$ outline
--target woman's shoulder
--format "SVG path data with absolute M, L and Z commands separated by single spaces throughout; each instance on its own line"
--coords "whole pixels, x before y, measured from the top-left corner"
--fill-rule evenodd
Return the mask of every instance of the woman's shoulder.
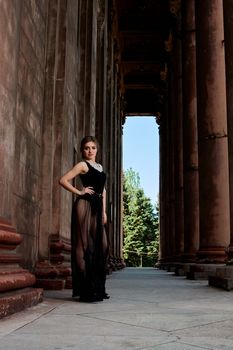
M 88 170 L 88 166 L 86 162 L 85 161 L 82 161 L 78 162 L 75 166 L 75 168 L 79 170 L 79 172 L 84 174 L 84 173 L 88 172 L 89 168 Z

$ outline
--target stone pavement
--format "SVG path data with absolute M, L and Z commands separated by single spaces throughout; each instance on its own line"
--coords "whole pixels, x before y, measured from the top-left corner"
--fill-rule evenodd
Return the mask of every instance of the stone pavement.
M 0 320 L 0 349 L 9 350 L 108 350 L 126 350 L 130 349 L 139 350 L 195 350 L 199 349 L 224 350 L 233 350 L 233 293 L 209 287 L 206 281 L 191 281 L 183 277 L 177 277 L 168 272 L 151 268 L 127 268 L 120 271 L 114 272 L 107 280 L 107 288 L 112 297 L 104 302 L 94 303 L 82 303 L 72 300 L 70 290 L 60 291 L 46 291 L 43 303 L 34 307 Z

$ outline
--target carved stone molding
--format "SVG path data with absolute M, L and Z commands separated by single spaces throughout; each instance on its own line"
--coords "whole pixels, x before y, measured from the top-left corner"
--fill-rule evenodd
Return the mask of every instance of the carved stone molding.
M 35 275 L 20 266 L 22 259 L 20 254 L 16 253 L 16 249 L 22 242 L 22 237 L 10 223 L 3 219 L 0 219 L 0 318 L 21 310 L 25 308 L 36 304 L 42 301 L 43 297 L 43 293 L 42 289 L 30 288 L 35 285 L 36 280 Z
M 176 17 L 178 16 L 180 10 L 181 4 L 181 0 L 169 0 L 169 5 L 171 14 Z

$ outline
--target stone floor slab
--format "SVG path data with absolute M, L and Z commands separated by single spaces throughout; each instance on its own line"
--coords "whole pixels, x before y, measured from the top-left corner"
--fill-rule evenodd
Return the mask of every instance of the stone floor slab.
M 202 349 L 213 350 L 233 350 L 233 293 L 208 287 L 208 281 L 191 281 L 179 276 L 152 268 L 144 269 L 128 268 L 111 274 L 107 280 L 108 291 L 111 295 L 111 299 L 98 303 L 81 303 L 72 299 L 70 290 L 58 291 L 46 291 L 44 302 L 35 307 L 29 309 L 1 320 L 0 327 L 0 350 L 64 350 L 68 349 L 87 350 L 194 350 Z

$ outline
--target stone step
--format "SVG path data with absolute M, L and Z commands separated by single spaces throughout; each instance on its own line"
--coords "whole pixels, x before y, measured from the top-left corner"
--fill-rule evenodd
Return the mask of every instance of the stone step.
M 233 266 L 231 265 L 222 267 L 216 269 L 216 274 L 213 276 L 209 276 L 208 282 L 209 280 L 209 286 L 218 287 L 216 288 L 221 288 L 228 291 L 233 290 Z
M 187 279 L 194 280 L 199 280 L 197 279 L 204 280 L 208 280 L 209 275 L 210 276 L 214 276 L 216 273 L 217 268 L 221 268 L 225 266 L 224 264 L 194 264 L 196 265 L 191 265 L 189 270 L 186 275 Z
M 209 286 L 215 287 L 223 289 L 227 291 L 229 291 L 233 290 L 233 278 L 226 277 L 214 276 L 209 276 L 208 280 Z
M 1 293 L 0 298 L 0 318 L 13 314 L 13 313 L 21 311 L 26 308 L 29 307 L 36 305 L 43 300 L 43 289 L 35 288 L 26 288 L 22 289 L 9 292 L 3 293 Z

